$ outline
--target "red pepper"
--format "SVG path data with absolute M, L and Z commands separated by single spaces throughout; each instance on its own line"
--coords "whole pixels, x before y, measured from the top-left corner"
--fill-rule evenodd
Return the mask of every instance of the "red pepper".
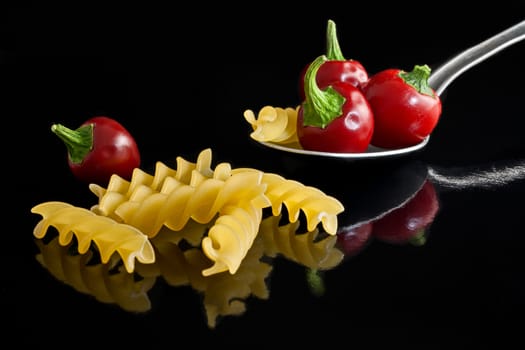
M 369 104 L 361 90 L 353 85 L 345 82 L 338 81 L 322 89 L 317 85 L 315 77 L 319 68 L 326 60 L 326 56 L 320 56 L 312 62 L 305 76 L 306 86 L 306 98 L 299 108 L 297 118 L 297 135 L 302 148 L 317 151 L 342 153 L 365 152 L 369 145 L 373 133 L 374 125 L 373 113 Z
M 346 82 L 358 87 L 365 83 L 368 79 L 368 74 L 365 68 L 359 61 L 351 59 L 346 59 L 343 55 L 337 37 L 335 21 L 329 20 L 328 22 L 326 35 L 327 45 L 327 51 L 326 53 L 327 61 L 322 64 L 317 73 L 316 77 L 318 86 L 322 89 L 329 86 L 338 81 Z M 305 83 L 304 81 L 306 72 L 310 64 L 307 64 L 300 73 L 299 82 L 299 95 L 302 101 L 305 99 Z
M 85 121 L 80 127 L 75 130 L 70 129 L 60 124 L 55 124 L 50 128 L 66 145 L 68 152 L 68 164 L 75 177 L 84 182 L 105 185 L 109 182 L 110 177 L 115 174 L 127 180 L 131 178 L 133 170 L 140 166 L 140 154 L 136 142 L 130 133 L 118 122 L 110 117 L 98 116 Z
M 438 122 L 442 111 L 442 104 L 440 98 L 428 84 L 428 80 L 431 71 L 429 66 L 425 65 L 421 66 L 415 65 L 413 70 L 409 72 L 392 68 L 381 71 L 372 75 L 367 83 L 361 87 L 373 110 L 375 121 L 375 129 L 371 143 L 375 146 L 385 148 L 398 148 L 412 146 L 422 141 L 431 134 Z

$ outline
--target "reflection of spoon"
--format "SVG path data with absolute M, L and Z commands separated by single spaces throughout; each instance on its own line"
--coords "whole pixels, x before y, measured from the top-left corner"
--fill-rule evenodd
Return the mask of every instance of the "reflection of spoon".
M 503 187 L 517 181 L 525 181 L 525 159 L 495 162 L 468 166 L 446 167 L 427 164 L 417 160 L 413 160 L 386 168 L 382 171 L 373 170 L 369 172 L 365 171 L 353 175 L 348 182 L 358 182 L 359 186 L 349 186 L 338 191 L 338 196 L 348 210 L 339 215 L 340 229 L 350 228 L 365 222 L 373 221 L 404 205 L 413 198 L 416 193 L 421 189 L 426 181 L 431 181 L 439 192 L 452 191 L 462 191 L 474 189 L 483 189 L 488 190 Z M 341 179 L 336 179 L 337 184 L 341 184 Z
M 340 226 L 338 233 L 338 243 L 346 257 L 352 257 L 358 254 L 369 244 L 372 239 L 386 242 L 392 244 L 403 244 L 408 243 L 421 246 L 425 242 L 428 228 L 434 219 L 440 206 L 438 193 L 449 190 L 494 189 L 525 179 L 525 160 L 517 160 L 465 167 L 449 168 L 427 165 L 415 161 L 407 164 L 387 175 L 383 175 L 383 180 L 379 178 L 375 179 L 372 185 L 377 187 L 360 194 L 355 193 L 351 200 L 356 200 L 360 205 L 354 208 L 357 213 L 350 212 L 341 218 L 344 224 Z
M 524 39 L 525 39 L 525 20 L 495 35 L 484 41 L 461 52 L 450 59 L 433 71 L 429 79 L 430 86 L 436 91 L 438 95 L 441 95 L 448 85 L 462 73 L 502 50 Z M 429 136 L 420 143 L 406 148 L 394 149 L 383 149 L 374 147 L 370 147 L 367 152 L 359 153 L 342 153 L 311 151 L 302 149 L 297 145 L 287 146 L 269 142 L 259 142 L 264 146 L 286 152 L 310 156 L 334 158 L 342 159 L 350 161 L 360 159 L 366 159 L 389 158 L 413 153 L 420 150 L 425 147 L 429 140 Z

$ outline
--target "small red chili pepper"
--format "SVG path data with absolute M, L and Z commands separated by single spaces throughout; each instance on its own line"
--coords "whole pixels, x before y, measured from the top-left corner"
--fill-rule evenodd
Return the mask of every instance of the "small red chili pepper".
M 304 149 L 318 151 L 343 153 L 366 152 L 373 134 L 374 124 L 373 114 L 369 104 L 361 90 L 353 85 L 345 82 L 338 81 L 322 89 L 317 85 L 315 77 L 319 68 L 326 60 L 326 56 L 320 56 L 312 62 L 306 73 L 305 79 L 306 87 L 306 98 L 299 108 L 297 118 L 297 134 L 300 144 Z
M 381 71 L 372 75 L 367 83 L 363 85 L 362 89 L 373 110 L 375 121 L 375 129 L 371 144 L 378 147 L 395 149 L 414 145 L 424 140 L 435 128 L 439 120 L 442 110 L 442 104 L 440 98 L 428 84 L 428 79 L 432 70 L 426 65 L 415 65 L 413 70 L 409 72 L 392 68 Z
M 368 79 L 368 74 L 365 68 L 359 61 L 351 59 L 346 59 L 343 55 L 337 37 L 335 21 L 329 20 L 328 22 L 326 36 L 327 44 L 327 51 L 326 53 L 327 61 L 322 64 L 317 73 L 316 78 L 318 86 L 322 89 L 329 86 L 338 81 L 346 82 L 358 87 L 365 83 Z M 302 69 L 299 78 L 299 95 L 302 101 L 305 97 L 305 84 L 304 80 L 309 64 Z
M 60 124 L 53 124 L 51 130 L 65 143 L 68 153 L 68 165 L 75 177 L 84 182 L 105 185 L 109 182 L 110 177 L 115 174 L 127 180 L 131 178 L 134 169 L 140 166 L 141 159 L 137 144 L 134 138 L 120 123 L 113 119 L 105 116 L 96 116 L 85 121 L 80 127 L 75 130 L 70 129 Z

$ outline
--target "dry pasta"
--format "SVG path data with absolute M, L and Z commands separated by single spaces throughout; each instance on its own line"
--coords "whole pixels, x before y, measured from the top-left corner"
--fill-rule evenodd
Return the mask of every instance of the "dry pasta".
M 111 216 L 115 208 L 120 204 L 128 200 L 133 196 L 137 199 L 141 190 L 147 189 L 148 191 L 157 192 L 162 188 L 166 179 L 172 178 L 183 184 L 189 184 L 194 173 L 197 172 L 203 176 L 208 177 L 224 175 L 224 171 L 213 172 L 211 168 L 211 149 L 204 149 L 198 156 L 196 163 L 190 162 L 180 156 L 176 158 L 177 169 L 173 169 L 161 162 L 157 162 L 153 176 L 138 168 L 134 170 L 130 182 L 117 175 L 112 176 L 106 189 L 96 184 L 90 184 L 89 188 L 99 199 L 99 203 L 90 209 L 104 216 Z M 223 169 L 220 163 L 218 166 L 219 170 Z
M 137 281 L 134 276 L 121 269 L 117 269 L 111 264 L 92 263 L 94 253 L 90 250 L 83 254 L 70 254 L 69 245 L 63 246 L 58 243 L 58 238 L 54 237 L 51 241 L 45 244 L 39 239 L 35 240 L 40 252 L 35 257 L 37 261 L 57 279 L 81 293 L 92 296 L 101 303 L 115 304 L 127 311 L 136 312 L 145 312 L 151 308 L 151 303 L 147 293 L 153 286 L 156 278 L 143 278 Z
M 251 202 L 246 202 L 238 206 L 226 206 L 223 210 L 223 215 L 219 216 L 214 224 L 210 229 L 207 236 L 202 241 L 202 248 L 207 257 L 214 262 L 214 265 L 202 271 L 205 276 L 225 271 L 229 271 L 232 275 L 236 272 L 256 237 L 262 217 L 262 210 L 258 207 L 254 206 Z
M 264 172 L 262 182 L 267 185 L 266 196 L 270 199 L 273 215 L 276 216 L 282 212 L 282 205 L 286 206 L 289 214 L 289 222 L 297 222 L 300 212 L 303 211 L 307 220 L 307 227 L 308 231 L 313 231 L 318 224 L 322 223 L 323 227 L 327 233 L 333 235 L 337 232 L 338 224 L 337 215 L 344 211 L 344 206 L 340 201 L 333 197 L 326 194 L 317 188 L 311 186 L 307 186 L 297 181 L 288 179 L 276 174 Z M 256 171 L 255 169 L 245 168 L 238 168 L 231 171 L 234 173 Z
M 271 208 L 273 215 L 279 215 L 286 206 L 289 222 L 297 222 L 301 212 L 305 214 L 308 231 L 313 231 L 320 223 L 328 234 L 335 235 L 337 228 L 337 215 L 345 209 L 339 201 L 318 189 L 278 175 L 251 168 L 241 168 L 233 169 L 229 163 L 221 163 L 212 169 L 211 148 L 200 152 L 195 163 L 177 157 L 177 169 L 172 169 L 158 161 L 153 175 L 136 168 L 129 182 L 114 174 L 106 188 L 96 185 L 90 185 L 90 189 L 98 198 L 98 203 L 88 210 L 60 202 L 47 202 L 34 207 L 31 212 L 44 216 L 34 229 L 35 237 L 43 237 L 49 226 L 55 226 L 60 233 L 59 242 L 64 245 L 70 242 L 73 235 L 77 235 L 79 253 L 85 252 L 93 241 L 99 248 L 102 257 L 106 262 L 115 251 L 121 256 L 128 271 L 133 271 L 135 258 L 144 265 L 155 261 L 155 255 L 150 241 L 165 229 L 175 235 L 192 222 L 208 225 L 206 234 L 198 243 L 198 233 L 194 238 L 192 244 L 201 246 L 205 255 L 213 264 L 202 270 L 202 275 L 207 276 L 227 271 L 231 274 L 235 274 L 258 234 L 264 208 Z
M 270 142 L 281 144 L 297 143 L 298 141 L 296 130 L 297 117 L 298 107 L 294 108 L 288 107 L 286 108 L 266 106 L 259 110 L 256 118 L 254 111 L 248 109 L 244 111 L 243 115 L 245 119 L 251 126 L 253 130 L 249 137 L 257 141 Z
M 107 263 L 115 252 L 119 254 L 128 272 L 133 272 L 136 259 L 143 263 L 152 263 L 155 259 L 154 250 L 147 236 L 133 226 L 118 223 L 108 217 L 100 216 L 87 209 L 76 207 L 67 203 L 55 201 L 56 202 L 45 202 L 35 206 L 31 209 L 32 213 L 40 214 L 42 218 L 35 227 L 33 233 L 36 238 L 44 238 L 50 226 L 56 227 L 59 234 L 59 243 L 64 246 L 72 242 L 74 235 L 77 239 L 79 254 L 86 253 L 90 247 L 92 242 L 97 246 L 103 263 Z

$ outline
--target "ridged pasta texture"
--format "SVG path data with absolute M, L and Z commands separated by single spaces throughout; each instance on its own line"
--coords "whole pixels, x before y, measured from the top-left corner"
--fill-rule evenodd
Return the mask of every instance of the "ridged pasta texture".
M 285 108 L 268 106 L 265 106 L 260 109 L 257 115 L 250 109 L 244 111 L 243 115 L 245 119 L 251 126 L 253 130 L 250 135 L 251 138 L 257 141 L 270 142 L 281 144 L 297 143 L 298 139 L 296 129 L 298 107 L 294 108 L 289 107 Z
M 153 247 L 147 237 L 138 229 L 130 225 L 116 222 L 108 217 L 100 216 L 89 210 L 71 205 L 67 203 L 55 201 L 42 203 L 33 207 L 30 212 L 42 215 L 42 219 L 36 225 L 33 232 L 36 238 L 44 238 L 50 226 L 56 227 L 59 235 L 58 240 L 61 245 L 65 246 L 72 242 L 74 234 L 77 238 L 78 252 L 84 255 L 89 249 L 92 242 L 96 245 L 100 253 L 101 261 L 106 264 L 116 251 L 121 257 L 127 271 L 133 272 L 135 264 L 135 259 L 143 263 L 153 263 L 155 258 Z
M 125 261 L 128 270 L 132 272 L 134 256 L 144 263 L 155 261 L 154 254 L 148 241 L 166 229 L 175 233 L 181 230 L 191 221 L 202 224 L 210 224 L 207 234 L 202 238 L 201 245 L 203 251 L 213 264 L 201 273 L 206 276 L 228 271 L 232 274 L 236 272 L 258 234 L 264 208 L 271 207 L 274 215 L 280 214 L 284 205 L 288 211 L 290 222 L 297 222 L 301 210 L 305 215 L 309 231 L 321 224 L 327 233 L 334 235 L 337 230 L 337 215 L 345 209 L 338 200 L 317 189 L 278 175 L 251 168 L 241 168 L 233 169 L 229 163 L 221 163 L 212 169 L 211 148 L 200 151 L 195 164 L 180 157 L 176 158 L 177 168 L 173 169 L 161 162 L 157 162 L 153 176 L 137 168 L 129 181 L 116 175 L 112 176 L 106 189 L 99 185 L 92 184 L 88 187 L 98 198 L 98 202 L 88 210 L 56 202 L 44 203 L 33 208 L 32 212 L 41 214 L 44 218 L 35 229 L 35 236 L 42 237 L 50 224 L 57 227 L 61 233 L 60 243 L 67 244 L 73 232 L 79 240 L 79 249 L 86 250 L 90 240 L 94 241 L 106 259 L 116 250 Z M 120 241 L 126 239 L 126 244 Z

